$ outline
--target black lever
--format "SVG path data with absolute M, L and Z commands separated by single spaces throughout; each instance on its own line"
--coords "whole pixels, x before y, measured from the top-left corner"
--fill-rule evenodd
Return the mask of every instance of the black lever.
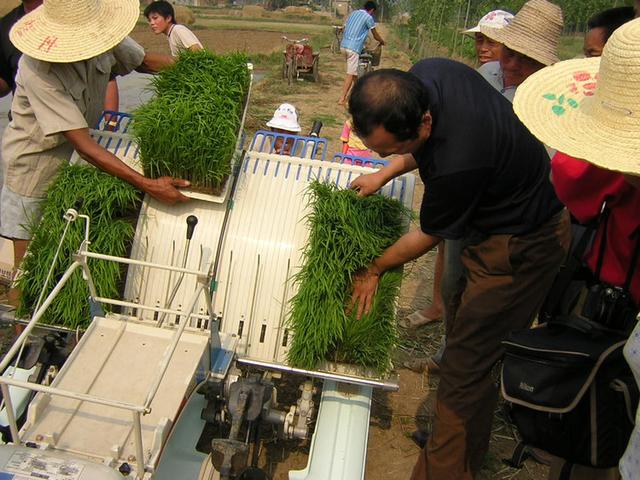
M 186 220 L 187 226 L 187 232 L 186 236 L 187 240 L 191 240 L 194 232 L 195 226 L 196 226 L 198 222 L 198 218 L 197 217 L 193 215 L 189 215 Z
M 312 128 L 309 134 L 309 136 L 316 137 L 318 137 L 321 129 L 323 125 L 322 121 L 317 120 L 313 122 Z

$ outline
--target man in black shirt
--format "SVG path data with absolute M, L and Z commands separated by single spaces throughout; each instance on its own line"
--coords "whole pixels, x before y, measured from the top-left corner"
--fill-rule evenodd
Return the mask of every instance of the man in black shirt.
M 567 251 L 569 240 L 569 220 L 549 181 L 549 161 L 544 147 L 515 116 L 511 105 L 474 70 L 460 63 L 444 59 L 430 59 L 419 62 L 408 72 L 381 70 L 362 78 L 354 87 L 349 104 L 355 129 L 366 145 L 383 156 L 401 154 L 376 173 L 359 177 L 351 185 L 363 195 L 373 194 L 392 178 L 417 168 L 425 185 L 420 214 L 420 228 L 403 236 L 354 279 L 352 303 L 358 314 L 369 309 L 381 273 L 421 256 L 444 239 L 461 239 L 463 244 L 464 286 L 458 308 L 448 317 L 454 320 L 447 325 L 447 345 L 442 359 L 433 430 L 414 470 L 413 479 L 473 479 L 480 469 L 488 447 L 493 412 L 497 399 L 497 390 L 491 377 L 491 370 L 502 354 L 501 342 L 509 331 L 530 325 Z

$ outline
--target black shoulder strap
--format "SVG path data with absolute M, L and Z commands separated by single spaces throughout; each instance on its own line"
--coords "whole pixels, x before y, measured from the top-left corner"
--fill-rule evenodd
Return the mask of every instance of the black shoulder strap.
M 548 293 L 544 305 L 541 310 L 542 315 L 548 317 L 541 319 L 542 323 L 551 320 L 558 312 L 556 311 L 569 287 L 577 272 L 583 264 L 583 257 L 595 234 L 598 226 L 598 222 L 593 222 L 585 226 L 586 228 L 577 242 L 568 255 L 564 265 L 558 273 L 551 288 Z
M 632 238 L 635 238 L 636 242 L 634 250 L 632 254 L 630 265 L 624 285 L 625 291 L 629 292 L 631 287 L 632 280 L 635 273 L 640 255 L 640 226 L 632 233 Z
M 604 257 L 607 245 L 607 240 L 609 217 L 610 212 L 606 205 L 606 202 L 603 204 L 598 226 L 602 225 L 602 233 L 600 246 L 596 263 L 595 276 L 598 279 L 600 279 L 600 275 L 604 259 Z

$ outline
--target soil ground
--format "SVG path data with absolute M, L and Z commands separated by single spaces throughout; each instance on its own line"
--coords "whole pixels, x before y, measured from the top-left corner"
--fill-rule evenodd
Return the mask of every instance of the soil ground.
M 314 120 L 321 120 L 324 125 L 321 135 L 329 139 L 329 152 L 338 152 L 341 147 L 339 136 L 348 112 L 337 104 L 344 75 L 344 63 L 342 56 L 331 53 L 329 48 L 332 38 L 332 28 L 327 25 L 245 19 L 205 18 L 197 15 L 196 24 L 192 27 L 204 45 L 219 53 L 235 50 L 246 51 L 254 62 L 260 79 L 254 86 L 246 125 L 248 138 L 256 130 L 263 127 L 277 106 L 283 102 L 293 103 L 300 111 L 303 131 L 310 129 Z M 366 471 L 367 480 L 400 479 L 409 477 L 419 452 L 409 436 L 418 427 L 429 427 L 438 379 L 398 367 L 399 392 L 374 391 Z M 545 479 L 547 468 L 528 460 L 520 471 L 506 467 L 501 460 L 510 456 L 515 443 L 513 434 L 501 415 L 497 415 L 486 465 L 479 479 Z M 320 51 L 320 83 L 315 83 L 303 78 L 289 86 L 280 79 L 282 35 L 300 37 L 301 33 L 309 35 L 316 51 Z M 403 317 L 431 302 L 435 251 L 407 266 L 399 303 L 398 317 Z M 305 468 L 307 460 L 308 445 L 273 440 L 265 443 L 261 457 L 263 464 L 275 480 L 286 480 L 288 470 Z M 412 332 L 403 332 L 403 341 L 397 353 L 397 366 L 411 358 L 426 357 L 438 349 L 443 327 L 437 323 Z M 411 62 L 392 32 L 382 26 L 380 31 L 390 46 L 385 48 L 381 67 L 407 68 Z M 146 25 L 139 24 L 131 35 L 149 50 L 168 53 L 166 37 L 150 33 Z M 413 207 L 419 208 L 423 187 L 418 178 Z

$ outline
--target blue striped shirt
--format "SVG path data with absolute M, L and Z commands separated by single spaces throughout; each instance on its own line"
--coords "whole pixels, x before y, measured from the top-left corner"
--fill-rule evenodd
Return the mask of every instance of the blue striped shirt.
M 372 16 L 367 11 L 360 9 L 351 13 L 347 20 L 345 25 L 341 47 L 359 53 L 361 52 L 370 30 L 375 27 L 375 22 Z

